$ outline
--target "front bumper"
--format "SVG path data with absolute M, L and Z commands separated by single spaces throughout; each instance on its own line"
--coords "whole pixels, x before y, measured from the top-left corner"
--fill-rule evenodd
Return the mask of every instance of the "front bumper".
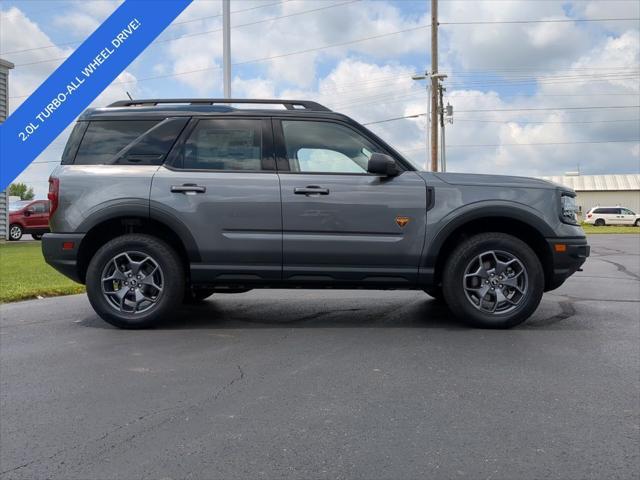
M 42 251 L 46 262 L 62 274 L 79 283 L 84 283 L 78 268 L 78 251 L 85 234 L 70 234 L 46 233 L 42 239 Z
M 569 277 L 579 270 L 590 254 L 590 247 L 587 243 L 586 237 L 580 237 L 578 238 L 559 238 L 547 239 L 552 255 L 552 269 L 547 279 L 545 291 L 552 290 L 559 287 Z

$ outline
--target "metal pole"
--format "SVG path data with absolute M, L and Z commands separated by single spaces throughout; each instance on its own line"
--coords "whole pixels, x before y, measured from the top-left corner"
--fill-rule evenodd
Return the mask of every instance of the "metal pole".
M 439 86 L 440 119 L 441 135 L 441 171 L 446 172 L 446 161 L 445 138 L 445 128 L 444 117 L 445 111 L 443 101 L 443 92 L 444 88 L 441 83 Z
M 222 0 L 223 14 L 223 75 L 224 97 L 227 98 L 231 98 L 231 69 L 230 46 L 230 0 Z
M 427 103 L 427 127 L 426 136 L 427 156 L 425 162 L 425 169 L 429 170 L 429 166 L 430 162 L 429 160 L 430 152 L 430 145 L 431 127 L 432 129 L 431 122 L 431 102 L 430 99 Z M 427 90 L 430 98 L 431 92 L 431 85 L 429 82 L 427 85 Z
M 431 171 L 436 172 L 438 169 L 438 121 L 437 117 L 438 111 L 438 78 L 433 76 L 438 73 L 438 15 L 437 11 L 438 5 L 438 0 L 431 0 Z

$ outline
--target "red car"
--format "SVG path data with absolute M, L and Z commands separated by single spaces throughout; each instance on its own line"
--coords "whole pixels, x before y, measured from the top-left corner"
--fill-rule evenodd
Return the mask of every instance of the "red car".
M 18 201 L 10 204 L 9 215 L 9 221 L 10 225 L 9 234 L 10 241 L 19 241 L 23 234 L 28 233 L 36 240 L 40 240 L 43 234 L 49 232 L 49 215 L 50 205 L 48 200 L 31 200 L 29 201 Z

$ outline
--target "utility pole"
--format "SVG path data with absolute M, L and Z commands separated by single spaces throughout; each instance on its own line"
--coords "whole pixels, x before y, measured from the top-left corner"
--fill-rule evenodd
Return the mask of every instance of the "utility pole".
M 230 46 L 230 0 L 222 0 L 223 18 L 223 75 L 224 97 L 227 99 L 231 98 L 231 69 Z
M 443 85 L 439 83 L 439 104 L 440 106 L 439 111 L 440 117 L 441 139 L 441 154 L 440 171 L 446 171 L 446 163 L 445 140 L 445 126 L 444 119 L 445 111 L 443 101 L 443 92 L 445 89 Z
M 431 171 L 435 173 L 438 169 L 438 86 L 439 80 L 437 75 L 438 73 L 438 14 L 437 10 L 438 6 L 438 0 L 431 0 L 431 90 L 431 153 Z

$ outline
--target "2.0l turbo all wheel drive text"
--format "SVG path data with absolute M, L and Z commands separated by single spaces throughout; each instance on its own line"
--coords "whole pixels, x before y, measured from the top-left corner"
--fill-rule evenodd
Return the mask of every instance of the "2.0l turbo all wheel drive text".
M 443 299 L 458 318 L 475 326 L 501 328 L 519 325 L 535 311 L 544 292 L 557 288 L 582 265 L 590 252 L 583 232 L 575 220 L 575 192 L 537 179 L 490 175 L 425 173 L 418 171 L 383 140 L 353 120 L 311 101 L 207 100 L 141 100 L 117 102 L 105 108 L 87 110 L 78 121 L 68 141 L 60 164 L 50 177 L 51 231 L 42 241 L 45 260 L 70 278 L 86 284 L 88 297 L 96 312 L 110 324 L 127 328 L 147 327 L 170 315 L 184 301 L 197 301 L 217 292 L 236 292 L 256 288 L 319 288 L 420 289 Z M 280 104 L 281 110 L 259 106 Z

